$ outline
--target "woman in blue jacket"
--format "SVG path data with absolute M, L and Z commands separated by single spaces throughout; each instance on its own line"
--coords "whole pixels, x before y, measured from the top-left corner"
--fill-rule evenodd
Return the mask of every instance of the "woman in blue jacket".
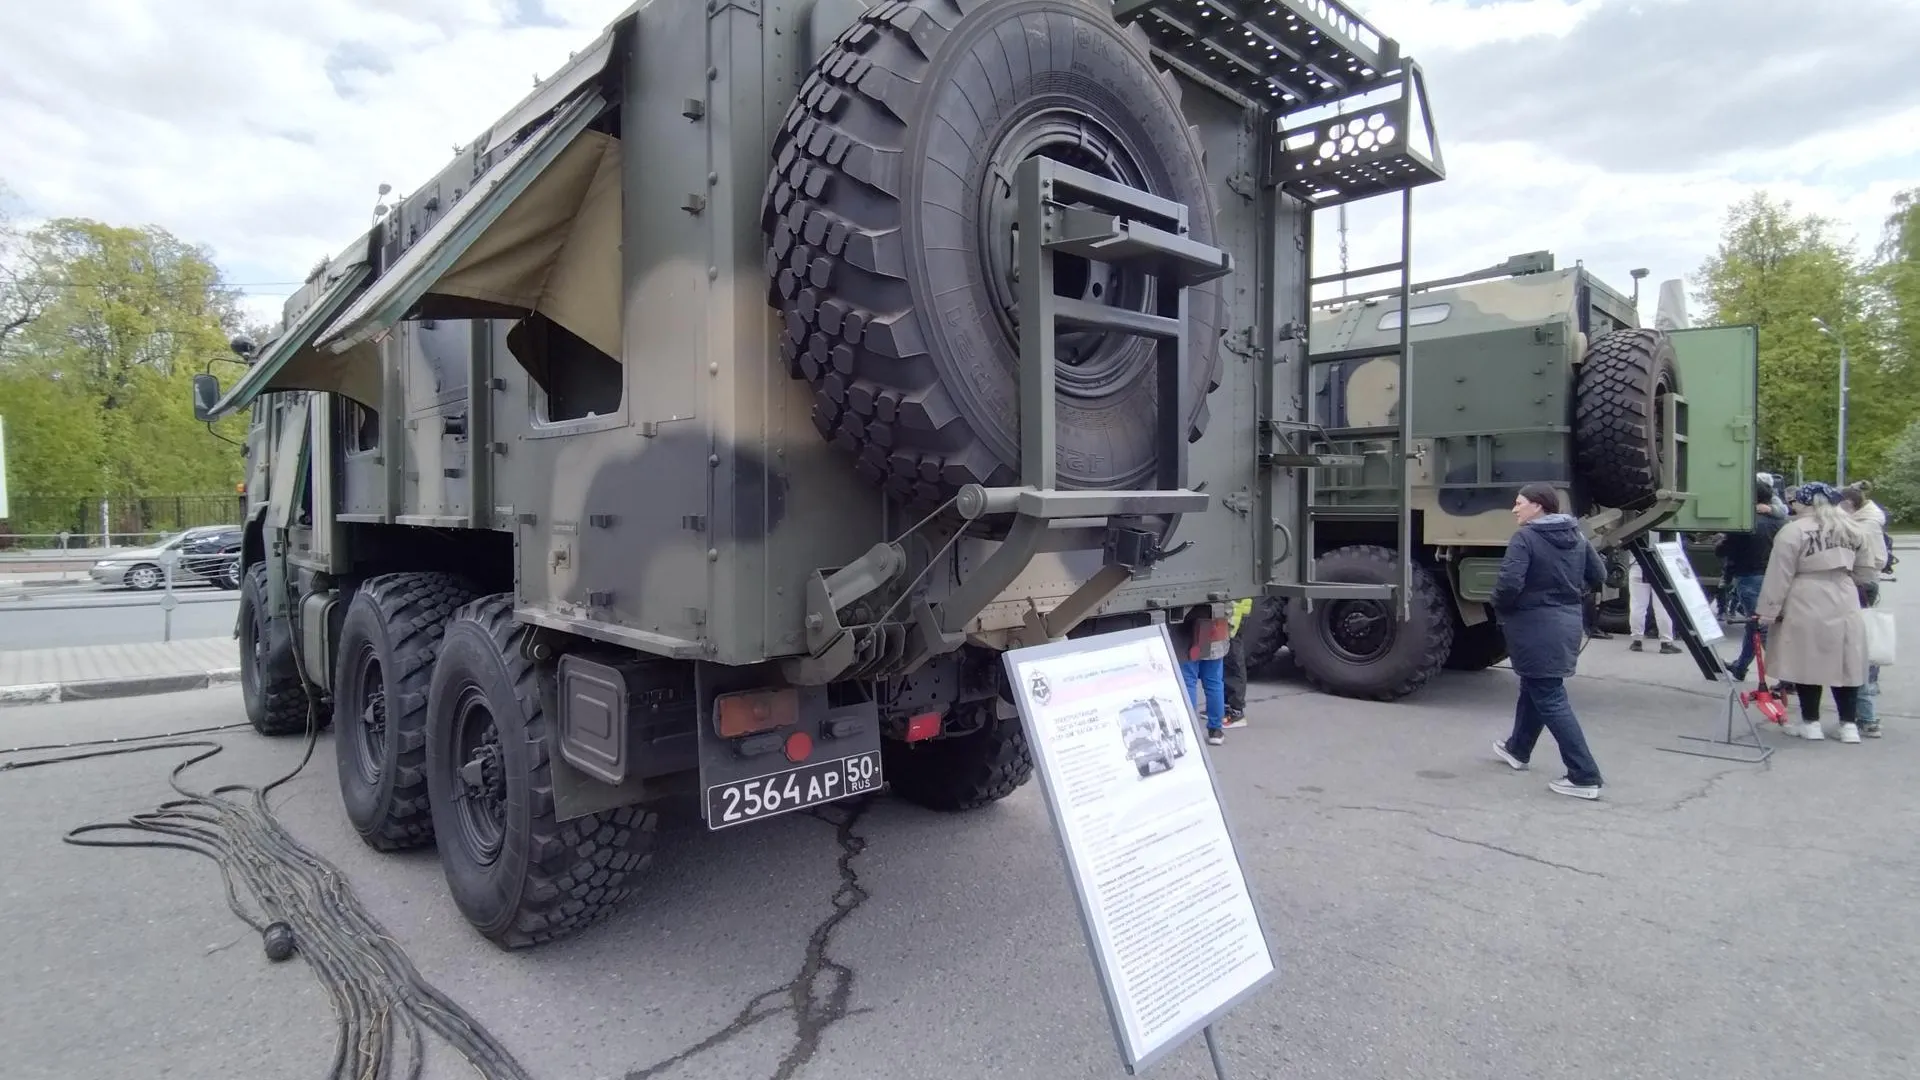
M 1519 527 L 1508 544 L 1490 602 L 1497 612 L 1514 670 L 1521 683 L 1512 734 L 1494 745 L 1495 753 L 1513 769 L 1524 771 L 1543 727 L 1554 735 L 1566 768 L 1566 776 L 1549 784 L 1551 791 L 1584 799 L 1598 799 L 1603 781 L 1567 697 L 1563 681 L 1574 673 L 1584 634 L 1583 598 L 1603 585 L 1606 568 L 1572 516 L 1560 512 L 1558 492 L 1546 484 L 1534 483 L 1521 488 L 1512 510 Z

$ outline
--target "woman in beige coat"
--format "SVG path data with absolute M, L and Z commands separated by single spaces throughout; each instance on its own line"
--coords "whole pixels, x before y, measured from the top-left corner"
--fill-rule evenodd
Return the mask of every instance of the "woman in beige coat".
M 1857 721 L 1858 694 L 1868 675 L 1867 649 L 1858 584 L 1876 581 L 1877 559 L 1869 538 L 1840 506 L 1840 493 L 1828 484 L 1813 482 L 1796 489 L 1792 497 L 1794 516 L 1776 536 L 1755 612 L 1760 623 L 1768 627 L 1767 664 L 1769 674 L 1797 688 L 1802 722 L 1790 731 L 1810 740 L 1825 738 L 1820 719 L 1821 688 L 1830 688 L 1839 716 L 1839 739 L 1852 744 L 1861 741 Z

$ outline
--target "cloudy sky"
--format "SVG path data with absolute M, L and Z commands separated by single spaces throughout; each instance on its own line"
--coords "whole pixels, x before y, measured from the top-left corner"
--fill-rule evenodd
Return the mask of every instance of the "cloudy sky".
M 1866 250 L 1875 243 L 1893 192 L 1920 183 L 1920 84 L 1907 65 L 1920 32 L 1916 0 L 1850 0 L 1823 14 L 1804 0 L 1364 0 L 1355 7 L 1425 66 L 1450 178 L 1416 199 L 1416 269 L 1423 278 L 1475 269 L 1514 253 L 1547 247 L 1566 265 L 1579 258 L 1627 290 L 1629 267 L 1649 267 L 1653 282 L 1692 273 L 1711 252 L 1728 204 L 1762 187 L 1833 218 Z M 212 248 L 229 281 L 245 284 L 256 312 L 269 315 L 309 268 L 364 228 L 381 181 L 403 190 L 424 179 L 618 13 L 628 0 L 64 0 L 57 4 L 0 3 L 0 181 L 11 189 L 17 219 L 79 214 L 125 224 L 152 222 Z M 1391 256 L 1380 208 L 1360 206 L 1350 215 L 1352 263 L 1363 266 Z

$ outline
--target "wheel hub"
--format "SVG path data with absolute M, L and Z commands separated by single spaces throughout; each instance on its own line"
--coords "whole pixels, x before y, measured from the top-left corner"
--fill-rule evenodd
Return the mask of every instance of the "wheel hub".
M 1145 187 L 1144 175 L 1116 137 L 1095 121 L 1076 110 L 1045 106 L 1017 120 L 999 136 L 980 190 L 979 224 L 983 279 L 989 283 L 996 317 L 1016 353 L 1019 345 L 1019 198 L 1015 187 L 1018 165 L 1031 158 L 1043 157 L 1134 187 Z M 1092 398 L 1140 362 L 1133 338 L 1105 331 L 1059 331 L 1055 338 L 1058 386 L 1063 394 Z M 1061 254 L 1053 256 L 1053 295 L 1143 312 L 1152 293 L 1149 279 L 1142 273 L 1079 257 Z
M 370 644 L 360 652 L 358 682 L 360 706 L 356 712 L 357 728 L 357 764 L 363 780 L 370 785 L 377 783 L 383 771 L 387 744 L 387 714 L 382 667 Z
M 466 689 L 457 706 L 455 761 L 461 762 L 456 771 L 456 800 L 462 843 L 477 862 L 488 866 L 498 858 L 504 845 L 507 792 L 504 757 L 498 729 L 477 686 Z
M 1390 612 L 1379 601 L 1338 601 L 1331 605 L 1324 625 L 1328 644 L 1346 661 L 1354 663 L 1370 663 L 1385 655 L 1393 641 L 1393 622 Z

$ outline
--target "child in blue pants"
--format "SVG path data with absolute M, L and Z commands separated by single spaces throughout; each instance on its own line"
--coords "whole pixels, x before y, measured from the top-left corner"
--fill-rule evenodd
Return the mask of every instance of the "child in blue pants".
M 1208 743 L 1215 746 L 1224 744 L 1225 700 L 1224 673 L 1224 658 L 1203 660 L 1183 660 L 1181 665 L 1184 682 L 1197 711 L 1203 711 L 1206 721 Z M 1205 700 L 1203 710 L 1199 690 L 1204 688 Z

